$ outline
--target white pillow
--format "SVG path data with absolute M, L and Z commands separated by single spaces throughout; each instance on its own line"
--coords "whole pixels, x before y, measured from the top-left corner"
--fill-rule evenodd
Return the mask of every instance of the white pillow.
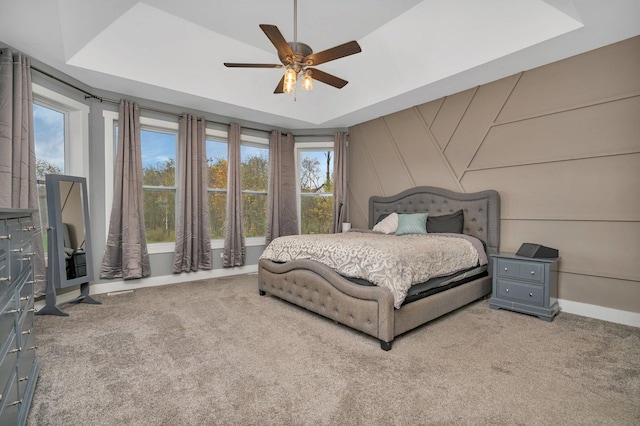
M 373 228 L 374 231 L 382 232 L 386 234 L 395 234 L 398 226 L 398 214 L 394 212 L 390 214 L 385 218 L 381 221 L 376 224 Z

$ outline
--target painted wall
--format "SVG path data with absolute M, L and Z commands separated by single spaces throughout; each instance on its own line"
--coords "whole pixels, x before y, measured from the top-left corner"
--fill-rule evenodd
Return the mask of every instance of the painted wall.
M 391 195 L 415 185 L 438 186 L 463 192 L 497 189 L 501 196 L 501 250 L 515 253 L 523 242 L 534 242 L 559 249 L 561 257 L 559 269 L 559 298 L 640 314 L 640 36 L 627 40 L 351 127 L 349 153 L 349 218 L 354 227 L 367 227 L 368 198 L 373 195 Z

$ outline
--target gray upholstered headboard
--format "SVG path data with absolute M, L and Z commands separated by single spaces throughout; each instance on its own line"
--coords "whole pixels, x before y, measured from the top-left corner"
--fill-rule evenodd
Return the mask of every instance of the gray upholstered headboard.
M 394 212 L 401 213 L 417 213 L 426 212 L 434 216 L 448 214 L 460 209 L 464 210 L 464 223 L 463 232 L 484 241 L 487 246 L 488 254 L 499 252 L 500 236 L 500 198 L 498 192 L 494 190 L 489 190 L 472 193 L 460 193 L 437 187 L 422 186 L 409 189 L 395 195 L 387 197 L 379 196 L 372 196 L 369 200 L 369 228 L 372 228 L 381 214 Z

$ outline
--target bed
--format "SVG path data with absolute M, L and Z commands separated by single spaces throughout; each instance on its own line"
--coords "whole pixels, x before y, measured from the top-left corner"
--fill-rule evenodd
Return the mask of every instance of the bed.
M 395 337 L 485 296 L 491 292 L 491 265 L 487 265 L 488 273 L 460 284 L 450 286 L 429 296 L 406 301 L 397 308 L 397 299 L 388 288 L 375 285 L 365 285 L 340 274 L 331 267 L 311 259 L 296 259 L 282 263 L 261 257 L 258 266 L 258 286 L 260 295 L 272 295 L 359 331 L 378 339 L 383 350 L 390 350 Z M 428 213 L 429 217 L 448 215 L 459 210 L 463 211 L 464 220 L 462 230 L 463 234 L 477 238 L 484 244 L 489 263 L 491 254 L 498 252 L 500 237 L 500 199 L 497 191 L 489 190 L 473 193 L 459 193 L 441 188 L 424 186 L 409 189 L 393 196 L 372 196 L 369 201 L 369 229 L 387 215 L 395 212 L 401 214 Z

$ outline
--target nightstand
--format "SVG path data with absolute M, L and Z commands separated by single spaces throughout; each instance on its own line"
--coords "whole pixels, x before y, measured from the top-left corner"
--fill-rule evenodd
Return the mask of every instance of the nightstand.
M 490 302 L 490 309 L 507 309 L 535 316 L 550 322 L 560 310 L 557 301 L 557 269 L 559 258 L 528 258 L 509 253 L 492 254 L 493 264 L 493 290 Z

